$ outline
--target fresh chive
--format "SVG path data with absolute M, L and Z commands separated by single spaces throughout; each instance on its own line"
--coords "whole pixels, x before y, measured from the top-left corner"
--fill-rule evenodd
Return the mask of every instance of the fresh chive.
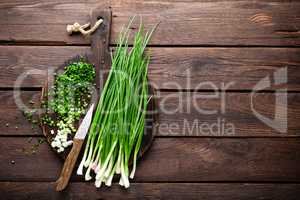
M 86 180 L 92 180 L 91 171 L 95 171 L 95 183 L 96 187 L 100 187 L 102 183 L 110 187 L 114 174 L 121 174 L 119 183 L 126 188 L 130 186 L 129 177 L 133 179 L 136 169 L 136 163 L 138 154 L 140 150 L 145 128 L 145 120 L 147 105 L 149 101 L 148 93 L 147 76 L 148 68 L 150 57 L 144 53 L 147 44 L 149 41 L 154 29 L 144 35 L 144 28 L 142 22 L 140 22 L 139 28 L 133 40 L 133 45 L 130 49 L 128 44 L 130 33 L 130 27 L 133 22 L 134 18 L 132 18 L 127 27 L 122 29 L 118 39 L 118 44 L 112 57 L 112 64 L 111 69 L 99 99 L 98 105 L 92 121 L 88 136 L 87 142 L 82 160 L 76 173 L 82 176 L 84 167 L 87 168 L 85 175 Z M 131 173 L 129 173 L 129 163 L 131 159 L 133 164 Z

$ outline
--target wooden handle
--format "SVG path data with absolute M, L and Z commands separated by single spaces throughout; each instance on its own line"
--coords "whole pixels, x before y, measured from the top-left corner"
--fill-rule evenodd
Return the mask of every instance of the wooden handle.
M 65 161 L 64 165 L 59 178 L 56 182 L 56 191 L 61 191 L 65 189 L 68 184 L 69 180 L 75 165 L 77 159 L 79 154 L 84 140 L 73 139 L 73 146 Z

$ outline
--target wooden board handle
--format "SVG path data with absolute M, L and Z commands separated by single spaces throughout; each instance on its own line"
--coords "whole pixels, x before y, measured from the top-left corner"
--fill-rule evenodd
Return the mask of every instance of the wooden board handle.
M 73 170 L 79 154 L 84 140 L 82 140 L 74 139 L 72 148 L 66 159 L 62 170 L 59 178 L 56 182 L 56 191 L 61 191 L 65 189 L 68 184 L 69 180 Z

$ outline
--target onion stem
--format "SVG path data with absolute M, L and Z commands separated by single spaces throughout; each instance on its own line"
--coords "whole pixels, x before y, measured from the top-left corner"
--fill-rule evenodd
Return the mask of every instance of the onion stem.
M 147 106 L 149 102 L 147 76 L 150 57 L 145 53 L 145 49 L 155 28 L 145 34 L 142 22 L 133 40 L 133 45 L 130 49 L 128 43 L 130 32 L 130 27 L 134 19 L 133 17 L 127 26 L 120 34 L 115 52 L 112 56 L 112 64 L 111 69 L 100 96 L 98 105 L 94 115 L 89 133 L 87 142 L 82 160 L 77 171 L 78 176 L 83 174 L 83 168 L 87 168 L 85 175 L 85 180 L 92 180 L 91 171 L 95 171 L 95 187 L 101 187 L 102 181 L 107 186 L 111 186 L 114 174 L 120 174 L 120 179 L 119 184 L 127 189 L 130 185 L 129 180 L 129 163 L 132 163 L 132 169 L 130 175 L 131 180 L 134 176 L 136 171 L 137 160 L 145 130 L 145 121 Z

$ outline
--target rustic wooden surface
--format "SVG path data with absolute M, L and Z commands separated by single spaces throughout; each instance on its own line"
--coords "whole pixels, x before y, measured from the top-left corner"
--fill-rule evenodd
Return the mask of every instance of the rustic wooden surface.
M 2 0 L 0 4 L 0 158 L 0 196 L 5 199 L 165 199 L 299 199 L 300 193 L 300 132 L 300 48 L 300 1 L 268 0 L 255 1 L 207 0 L 165 0 L 161 1 L 115 0 L 106 1 L 92 0 L 44 0 L 40 1 L 28 0 Z M 112 33 L 109 43 L 111 49 L 115 46 L 117 35 L 130 16 L 137 14 L 142 16 L 147 28 L 161 22 L 150 43 L 152 58 L 149 70 L 149 78 L 156 91 L 155 99 L 158 105 L 158 123 L 168 125 L 160 127 L 151 149 L 138 163 L 137 174 L 129 190 L 122 189 L 116 184 L 111 188 L 96 189 L 92 183 L 87 183 L 73 174 L 69 188 L 64 193 L 55 193 L 54 185 L 62 166 L 62 162 L 50 149 L 46 143 L 36 145 L 35 153 L 29 153 L 32 146 L 39 143 L 43 136 L 38 127 L 33 127 L 26 120 L 14 102 L 13 89 L 17 77 L 27 70 L 37 69 L 43 72 L 54 68 L 75 55 L 91 53 L 90 42 L 77 35 L 70 37 L 65 31 L 66 25 L 77 21 L 84 24 L 88 20 L 92 9 L 99 6 L 112 9 Z M 267 76 L 272 76 L 274 71 L 287 66 L 288 82 L 279 86 L 272 86 L 254 95 L 256 110 L 268 117 L 274 117 L 275 90 L 279 88 L 287 88 L 288 108 L 288 133 L 280 133 L 266 125 L 254 116 L 250 103 L 253 87 L 258 81 Z M 191 124 L 196 121 L 212 124 L 220 117 L 236 126 L 235 135 L 209 134 L 200 134 L 194 129 L 185 126 L 186 121 Z M 27 77 L 21 86 L 20 94 L 24 103 L 37 102 L 45 76 L 38 74 Z M 201 97 L 215 93 L 209 85 L 198 86 L 199 82 L 209 81 L 218 86 L 219 91 L 225 98 L 226 113 L 221 112 L 220 97 L 208 99 Z M 192 102 L 202 109 L 216 109 L 217 113 L 210 115 L 203 115 L 193 107 L 187 107 Z M 226 88 L 221 88 L 222 83 L 234 83 Z M 133 24 L 132 28 L 133 32 L 138 24 Z M 169 126 L 174 123 L 179 126 Z

